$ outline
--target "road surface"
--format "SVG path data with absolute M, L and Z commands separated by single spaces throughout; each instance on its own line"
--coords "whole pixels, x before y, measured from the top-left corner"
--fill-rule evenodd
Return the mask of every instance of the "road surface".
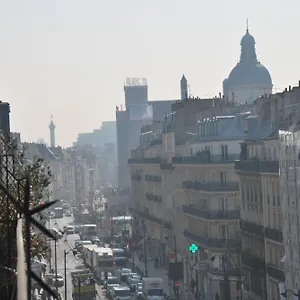
M 57 273 L 64 277 L 64 250 L 69 251 L 66 257 L 67 267 L 67 281 L 66 279 L 67 287 L 67 299 L 65 299 L 65 286 L 58 289 L 61 295 L 63 300 L 72 300 L 72 287 L 71 272 L 78 270 L 83 263 L 75 257 L 72 252 L 72 248 L 74 248 L 74 242 L 80 238 L 77 234 L 67 235 L 67 241 L 63 238 L 57 241 Z M 73 217 L 62 217 L 64 218 L 52 219 L 51 221 L 50 228 L 56 228 L 62 230 L 64 226 L 69 224 L 73 222 Z M 51 242 L 52 256 L 52 268 L 54 269 L 55 264 L 54 253 L 54 241 Z

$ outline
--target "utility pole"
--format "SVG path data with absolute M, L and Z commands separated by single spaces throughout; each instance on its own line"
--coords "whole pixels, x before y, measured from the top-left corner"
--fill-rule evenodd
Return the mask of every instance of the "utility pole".
M 58 294 L 57 278 L 57 241 L 55 238 L 55 245 L 54 243 L 55 250 L 54 248 L 55 252 L 55 288 Z
M 69 251 L 64 250 L 64 272 L 65 288 L 65 299 L 63 300 L 67 300 L 67 293 L 68 295 L 67 290 L 67 262 L 66 257 L 69 252 Z
M 144 256 L 145 272 L 145 276 L 147 279 L 148 275 L 148 264 L 147 259 L 148 261 L 147 252 L 147 247 L 146 230 L 145 222 L 146 221 L 142 220 L 143 224 L 143 228 L 144 242 Z
M 178 262 L 177 247 L 177 241 L 175 233 L 173 236 L 174 242 L 174 248 L 175 262 Z

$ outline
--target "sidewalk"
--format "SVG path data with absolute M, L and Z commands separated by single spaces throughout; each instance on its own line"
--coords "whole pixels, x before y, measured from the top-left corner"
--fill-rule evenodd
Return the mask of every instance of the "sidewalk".
M 168 271 L 165 269 L 161 267 L 160 267 L 156 269 L 154 266 L 154 260 L 152 260 L 148 259 L 148 265 L 147 263 L 148 273 L 148 277 L 159 277 L 163 279 L 164 281 L 164 292 L 170 295 L 170 289 L 169 280 L 167 274 Z M 135 258 L 134 260 L 135 266 L 139 268 L 141 271 L 145 273 L 145 265 L 144 261 L 140 261 L 137 254 L 135 252 L 134 257 Z M 132 258 L 131 258 L 129 259 L 128 260 L 130 265 L 132 266 Z

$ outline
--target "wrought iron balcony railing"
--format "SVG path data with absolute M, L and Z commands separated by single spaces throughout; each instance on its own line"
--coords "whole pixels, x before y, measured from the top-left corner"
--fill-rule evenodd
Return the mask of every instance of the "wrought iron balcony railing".
M 240 161 L 236 161 L 235 164 L 235 168 L 236 172 L 241 173 L 241 172 L 252 173 L 275 173 L 275 174 L 279 173 L 279 161 L 265 161 L 257 159 L 252 159 L 250 160 Z
M 195 242 L 210 248 L 236 248 L 239 242 L 235 239 L 226 239 L 220 238 L 222 239 L 206 237 L 193 231 L 189 229 L 185 229 L 184 232 L 184 236 L 189 239 Z
M 285 280 L 285 278 L 284 271 L 268 263 L 267 266 L 267 272 L 269 276 L 281 282 L 284 282 Z
M 245 232 L 252 234 L 259 237 L 263 238 L 265 235 L 264 227 L 261 225 L 251 222 L 243 220 L 241 220 L 240 223 L 240 229 Z
M 260 271 L 265 273 L 266 271 L 266 263 L 264 259 L 264 258 L 253 255 L 250 251 L 246 250 L 245 250 L 243 251 L 242 252 L 242 263 L 247 267 L 254 269 L 260 270 Z
M 237 160 L 239 159 L 239 154 L 223 155 L 211 155 L 208 153 L 206 153 L 202 155 L 189 156 L 183 157 L 185 156 L 177 157 L 173 157 L 172 159 L 172 163 L 175 164 L 226 164 L 233 163 Z
M 131 176 L 131 180 L 138 181 L 142 180 L 141 179 L 141 175 L 136 174 L 132 174 Z
M 161 182 L 161 176 L 153 175 L 147 175 L 149 174 L 145 175 L 145 181 L 153 182 L 157 182 L 157 183 Z
M 221 192 L 226 192 L 239 191 L 239 183 L 237 182 L 209 182 L 189 181 L 183 181 L 182 185 L 184 189 L 190 189 L 202 191 Z
M 219 211 L 214 211 L 207 209 L 199 209 L 195 207 L 186 205 L 184 205 L 183 208 L 183 212 L 190 215 L 201 218 L 211 220 L 236 220 L 240 219 L 240 210 Z
M 132 158 L 128 159 L 128 164 L 160 164 L 160 158 L 158 157 L 154 157 L 156 158 Z
M 265 227 L 265 237 L 274 241 L 276 241 L 280 243 L 284 242 L 283 241 L 283 232 L 279 230 L 271 228 L 269 228 Z

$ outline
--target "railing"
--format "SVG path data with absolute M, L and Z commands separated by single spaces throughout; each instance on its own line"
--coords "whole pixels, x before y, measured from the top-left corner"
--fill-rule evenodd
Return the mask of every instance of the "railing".
M 265 235 L 264 227 L 263 226 L 252 222 L 241 220 L 240 223 L 240 229 L 245 232 L 247 232 L 249 233 L 263 238 Z
M 162 144 L 162 140 L 161 139 L 157 139 L 152 141 L 148 144 L 151 146 L 160 145 Z
M 131 176 L 131 180 L 138 181 L 142 180 L 141 179 L 141 175 L 134 174 L 132 175 Z
M 279 173 L 279 161 L 265 161 L 257 159 L 251 159 L 253 160 L 237 161 L 235 163 L 235 168 L 236 172 L 259 173 L 275 173 L 275 174 Z
M 173 229 L 172 222 L 170 221 L 164 221 L 164 228 L 169 229 L 167 230 L 172 230 Z
M 237 160 L 239 159 L 239 154 L 233 154 L 225 156 L 219 155 L 200 155 L 190 156 L 182 157 L 184 156 L 178 157 L 173 157 L 172 159 L 172 163 L 175 164 L 226 164 L 233 163 Z
M 131 212 L 134 214 L 138 215 L 143 218 L 151 222 L 155 223 L 159 225 L 164 226 L 164 221 L 161 219 L 157 217 L 153 216 L 148 213 L 144 212 L 142 212 L 132 207 L 130 207 L 129 210 Z
M 250 251 L 246 250 L 242 251 L 242 261 L 245 266 L 250 268 L 259 270 L 265 273 L 266 271 L 266 263 L 264 259 L 260 257 L 254 256 Z
M 241 269 L 234 268 L 230 268 L 226 269 L 227 276 L 237 276 L 235 277 L 243 276 L 243 273 Z M 214 275 L 220 276 L 224 276 L 224 270 L 222 269 L 212 268 L 210 268 L 209 267 L 208 272 Z
M 161 163 L 160 165 L 160 169 L 163 170 L 173 170 L 174 168 L 174 166 L 170 163 Z
M 189 229 L 185 229 L 184 232 L 184 236 L 189 239 L 190 239 L 195 242 L 203 245 L 207 247 L 216 248 L 236 248 L 238 244 L 237 240 L 235 239 L 222 239 L 205 237 L 199 234 L 194 232 Z
M 187 214 L 195 216 L 200 218 L 212 220 L 231 220 L 240 219 L 240 210 L 219 211 L 213 211 L 206 209 L 199 209 L 195 207 L 186 205 L 183 205 L 183 212 Z
M 154 201 L 158 203 L 162 203 L 163 202 L 162 197 L 163 196 L 158 196 L 152 193 L 147 192 L 145 195 L 145 198 L 148 200 Z
M 279 230 L 271 228 L 269 228 L 265 227 L 265 237 L 274 241 L 276 241 L 280 243 L 284 242 L 283 241 L 283 232 Z
M 239 183 L 237 182 L 209 182 L 189 181 L 184 181 L 182 184 L 183 188 L 188 189 L 198 190 L 202 191 L 221 192 L 239 191 Z
M 277 281 L 284 282 L 285 280 L 285 278 L 284 271 L 272 265 L 268 264 L 267 265 L 267 272 L 269 276 L 273 278 L 279 280 Z
M 160 158 L 158 157 L 154 157 L 156 158 L 132 158 L 128 159 L 128 164 L 159 164 L 160 162 Z
M 161 176 L 151 175 L 145 175 L 145 181 L 153 182 L 157 182 L 157 183 L 161 182 Z

